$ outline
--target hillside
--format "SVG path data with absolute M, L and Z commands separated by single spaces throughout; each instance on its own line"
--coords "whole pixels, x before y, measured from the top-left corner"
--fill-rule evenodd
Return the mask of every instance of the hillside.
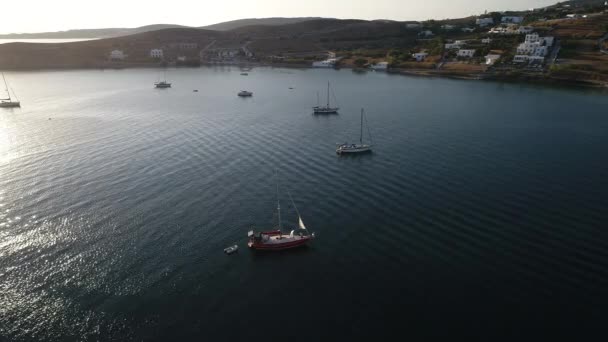
M 0 39 L 74 39 L 97 38 L 107 38 L 131 35 L 146 32 L 172 28 L 185 28 L 185 26 L 170 24 L 158 24 L 156 25 L 150 25 L 134 28 L 113 28 L 91 29 L 79 29 L 55 32 L 31 33 L 0 34 Z
M 209 30 L 224 31 L 232 30 L 248 26 L 277 26 L 297 23 L 312 20 L 323 19 L 318 17 L 301 17 L 291 18 L 275 17 L 273 18 L 258 18 L 244 19 L 229 21 L 211 25 L 200 27 L 200 28 Z
M 294 18 L 295 22 L 286 24 L 264 25 L 264 20 L 242 20 L 229 23 L 238 27 L 228 30 L 193 28 L 167 28 L 153 31 L 154 27 L 138 28 L 149 31 L 132 35 L 82 42 L 55 44 L 36 44 L 14 43 L 0 45 L 0 69 L 72 68 L 150 66 L 168 63 L 179 65 L 199 65 L 203 63 L 220 63 L 224 64 L 253 63 L 311 66 L 312 62 L 336 55 L 341 58 L 340 66 L 362 68 L 385 60 L 394 72 L 473 78 L 490 78 L 538 80 L 558 79 L 600 83 L 608 81 L 608 53 L 600 51 L 600 46 L 608 46 L 608 39 L 600 41 L 602 37 L 608 38 L 608 6 L 596 5 L 596 1 L 578 1 L 528 11 L 503 13 L 495 12 L 488 13 L 497 22 L 489 27 L 476 26 L 476 17 L 425 21 L 420 23 L 379 20 L 375 21 L 308 18 Z M 527 37 L 518 29 L 523 29 L 556 39 L 557 44 L 551 46 L 541 59 L 540 65 L 530 65 L 515 60 L 520 45 Z M 501 17 L 514 14 L 525 17 L 521 27 L 511 24 L 501 24 Z M 162 49 L 163 56 L 157 59 L 150 56 L 151 49 Z M 110 59 L 110 53 L 117 49 L 123 57 Z M 486 55 L 500 56 L 493 63 L 487 63 Z M 502 29 L 510 32 L 498 34 L 489 30 Z M 461 56 L 460 52 L 473 51 L 469 56 Z M 420 61 L 413 56 L 420 54 L 426 55 Z M 447 45 L 459 45 L 456 49 Z

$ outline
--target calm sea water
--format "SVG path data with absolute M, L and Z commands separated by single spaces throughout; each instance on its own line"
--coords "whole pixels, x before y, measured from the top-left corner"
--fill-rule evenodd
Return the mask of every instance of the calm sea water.
M 542 338 L 549 334 L 586 337 L 604 330 L 608 280 L 608 97 L 603 93 L 516 85 L 319 70 L 255 69 L 244 77 L 237 68 L 169 69 L 167 77 L 175 86 L 165 91 L 152 88 L 159 70 L 23 72 L 5 74 L 24 107 L 0 110 L 0 340 L 252 340 L 286 338 L 291 340 L 407 338 L 468 337 L 481 340 Z M 246 233 L 251 227 L 266 228 L 276 225 L 274 168 L 279 168 L 284 220 L 288 226 L 296 225 L 296 215 L 285 191 L 290 190 L 306 224 L 318 237 L 309 248 L 274 254 L 255 254 L 246 249 Z M 374 154 L 352 157 L 337 157 L 334 143 L 358 139 L 360 107 L 365 107 L 375 147 Z M 329 79 L 342 110 L 340 115 L 312 116 L 310 110 Z M 242 249 L 228 257 L 221 250 L 236 242 Z M 253 90 L 254 98 L 237 98 L 240 89 Z

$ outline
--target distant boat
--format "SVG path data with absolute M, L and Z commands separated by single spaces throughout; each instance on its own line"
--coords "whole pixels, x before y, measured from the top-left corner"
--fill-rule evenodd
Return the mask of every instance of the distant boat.
M 372 148 L 371 141 L 371 132 L 368 132 L 370 137 L 370 144 L 363 144 L 363 129 L 364 111 L 362 108 L 361 113 L 361 121 L 360 136 L 360 140 L 359 144 L 348 144 L 350 143 L 339 144 L 336 150 L 336 154 L 351 154 L 360 153 L 371 152 Z M 369 126 L 368 129 L 369 131 Z
M 313 107 L 313 110 L 314 114 L 338 114 L 339 108 L 340 107 L 331 107 L 330 102 L 330 84 L 328 81 L 327 94 L 327 102 L 325 106 L 320 106 L 319 94 L 317 94 L 317 98 L 318 102 L 317 106 Z
M 314 233 L 309 234 L 307 229 L 293 200 L 290 193 L 288 192 L 289 196 L 298 216 L 298 229 L 291 230 L 287 235 L 282 232 L 280 202 L 278 196 L 279 186 L 277 180 L 277 202 L 278 226 L 276 230 L 261 232 L 255 232 L 252 230 L 248 232 L 248 236 L 249 240 L 248 245 L 250 249 L 259 250 L 273 251 L 289 249 L 303 246 L 310 242 L 315 237 Z
M 7 95 L 7 98 L 3 99 L 0 99 L 0 108 L 13 108 L 20 107 L 20 101 L 11 99 L 11 96 L 8 84 L 5 78 L 4 73 L 2 73 L 2 77 L 4 82 Z M 16 100 L 16 96 L 13 90 L 13 94 Z
M 157 82 L 153 85 L 155 85 L 155 88 L 160 88 L 162 89 L 167 88 L 171 88 L 171 83 L 168 83 L 166 80 L 166 70 L 165 68 L 164 75 L 164 80 L 162 81 Z
M 243 90 L 238 93 L 239 98 L 240 97 L 250 97 L 254 94 L 252 92 Z
M 244 72 L 239 75 L 245 76 L 248 76 L 248 73 Z

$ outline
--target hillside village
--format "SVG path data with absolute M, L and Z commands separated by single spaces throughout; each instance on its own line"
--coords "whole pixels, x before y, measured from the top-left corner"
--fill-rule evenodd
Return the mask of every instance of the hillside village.
M 268 65 L 331 68 L 349 67 L 358 70 L 371 70 L 422 75 L 482 79 L 504 79 L 561 80 L 603 85 L 608 83 L 608 43 L 608 3 L 595 1 L 570 1 L 552 6 L 520 12 L 492 12 L 469 18 L 410 22 L 319 19 L 275 26 L 246 26 L 224 31 L 184 28 L 172 28 L 113 38 L 64 44 L 29 44 L 17 43 L 0 45 L 0 68 L 6 69 L 94 67 L 101 68 L 115 68 L 156 65 L 197 66 L 204 64 L 233 65 Z

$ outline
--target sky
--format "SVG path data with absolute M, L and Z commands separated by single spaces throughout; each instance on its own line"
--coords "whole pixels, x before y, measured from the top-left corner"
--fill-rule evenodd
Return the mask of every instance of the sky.
M 150 0 L 144 1 L 118 0 L 89 1 L 85 0 L 20 0 L 10 2 L 9 6 L 2 9 L 11 15 L 4 15 L 0 21 L 0 33 L 16 33 L 57 31 L 73 29 L 121 27 L 135 27 L 158 23 L 192 26 L 202 26 L 235 19 L 273 17 L 322 17 L 364 19 L 418 20 L 456 18 L 483 13 L 485 11 L 522 10 L 554 4 L 558 0 L 296 0 L 232 0 L 228 1 L 208 0 Z

